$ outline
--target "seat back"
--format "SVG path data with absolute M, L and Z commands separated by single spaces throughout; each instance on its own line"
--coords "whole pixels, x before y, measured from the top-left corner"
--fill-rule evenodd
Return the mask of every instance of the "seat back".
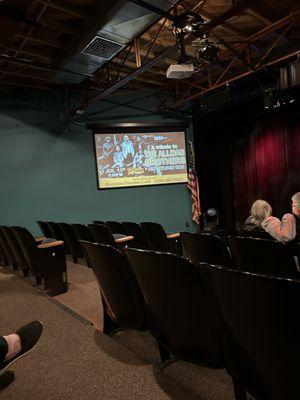
M 237 267 L 245 271 L 262 273 L 289 277 L 298 277 L 298 269 L 294 258 L 288 246 L 276 241 L 256 238 L 250 238 L 230 236 L 228 239 L 232 255 L 235 261 Z
M 93 237 L 89 229 L 86 225 L 80 224 L 71 224 L 72 229 L 74 230 L 75 235 L 79 241 L 80 240 L 81 240 L 93 242 Z
M 64 240 L 64 237 L 62 232 L 58 224 L 54 222 L 46 222 L 50 230 L 52 235 L 51 237 L 56 239 L 57 240 Z
M 3 232 L 6 237 L 7 240 L 14 255 L 14 257 L 19 268 L 23 270 L 28 270 L 29 268 L 23 251 L 16 236 L 15 235 L 13 229 L 10 227 L 3 227 Z
M 37 221 L 38 224 L 41 230 L 41 231 L 46 238 L 51 238 L 52 236 L 51 230 L 50 229 L 47 223 L 43 221 Z
M 59 223 L 51 222 L 47 222 L 48 225 L 55 239 L 63 241 L 65 240 L 63 232 L 60 227 Z M 64 248 L 65 254 L 69 254 L 70 252 L 67 241 L 66 244 L 64 241 Z
M 32 274 L 38 279 L 42 276 L 42 268 L 40 259 L 37 248 L 37 245 L 34 238 L 31 234 L 26 228 L 20 227 L 12 227 L 12 230 L 16 237 L 22 250 L 28 266 Z
M 150 329 L 153 334 L 169 352 L 189 361 L 215 367 L 223 366 L 220 343 L 215 318 L 209 300 L 202 283 L 199 269 L 189 261 L 182 257 L 173 254 L 127 248 L 125 252 L 134 270 L 146 302 L 149 311 Z
M 5 233 L 5 228 L 7 227 L 1 226 L 0 229 L 0 240 L 7 259 L 10 264 L 15 266 L 17 265 L 17 261 L 15 256 L 14 251 L 11 245 L 7 239 L 7 237 Z
M 208 265 L 199 265 L 204 282 L 209 290 L 219 324 L 226 367 L 229 373 L 257 399 L 273 400 L 298 399 L 300 390 L 299 377 L 300 338 L 300 327 L 298 316 L 300 305 L 300 282 L 274 277 L 259 275 Z
M 162 225 L 157 223 L 149 222 L 143 222 L 140 224 L 146 238 L 147 244 L 147 248 L 151 250 L 169 252 L 170 250 L 169 243 L 167 238 L 166 233 Z
M 64 239 L 64 243 L 67 244 L 67 245 L 72 256 L 75 259 L 83 257 L 83 255 L 80 243 L 79 243 L 74 231 L 74 229 L 72 229 L 71 225 L 66 223 L 58 223 L 59 226 L 63 234 Z
M 124 234 L 125 236 L 126 232 L 124 227 L 120 222 L 112 221 L 107 221 L 107 224 L 110 228 L 113 234 Z
M 242 229 L 237 232 L 237 236 L 242 237 L 246 237 L 250 238 L 250 237 L 254 238 L 258 238 L 270 240 L 274 240 L 271 235 L 269 235 L 266 231 L 262 230 L 250 230 Z
M 196 264 L 200 262 L 206 262 L 212 264 L 216 264 L 231 267 L 233 266 L 233 261 L 230 254 L 225 242 L 221 238 L 217 236 L 205 233 L 199 233 L 181 232 L 180 235 L 182 240 L 183 252 L 184 256 Z
M 107 225 L 107 223 L 103 221 L 98 220 L 94 220 L 92 221 L 93 223 L 94 224 Z
M 125 231 L 128 236 L 133 236 L 134 238 L 132 242 L 130 243 L 130 247 L 133 247 L 141 249 L 146 249 L 147 247 L 146 238 L 144 233 L 140 225 L 136 223 L 132 222 L 122 222 L 123 228 L 124 226 Z
M 88 226 L 92 235 L 94 240 L 93 241 L 100 244 L 105 244 L 113 246 L 115 246 L 115 243 L 113 235 L 109 227 L 105 225 L 97 224 L 89 224 Z
M 5 251 L 3 247 L 2 241 L 1 240 L 1 236 L 0 239 L 0 261 L 4 263 L 5 266 L 8 260 L 7 259 L 7 257 Z
M 147 328 L 145 308 L 143 298 L 141 292 L 126 256 L 116 249 L 111 246 L 81 241 L 82 246 L 86 252 L 99 286 L 100 291 L 102 294 L 113 318 L 115 322 L 125 327 L 139 330 L 143 330 Z

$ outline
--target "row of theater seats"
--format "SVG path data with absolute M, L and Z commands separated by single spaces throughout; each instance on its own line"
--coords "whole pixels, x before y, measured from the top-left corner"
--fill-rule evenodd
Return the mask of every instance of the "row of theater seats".
M 91 241 L 123 247 L 126 243 L 131 247 L 143 249 L 159 250 L 181 254 L 181 248 L 179 238 L 179 234 L 175 234 L 167 235 L 161 224 L 149 222 L 143 222 L 139 224 L 132 222 L 125 222 L 121 223 L 113 221 L 93 221 L 93 224 L 84 225 L 82 224 L 73 224 L 37 221 L 44 236 L 49 238 L 53 238 L 65 241 L 65 246 L 66 254 L 71 254 L 75 263 L 77 259 L 83 257 L 82 249 L 78 241 L 83 240 Z M 124 238 L 120 237 L 120 235 L 126 236 L 133 239 L 129 241 Z
M 167 235 L 161 224 L 150 222 L 143 222 L 139 224 L 133 222 L 95 221 L 89 225 L 46 222 L 39 221 L 40 228 L 46 237 L 52 237 L 64 241 L 66 253 L 72 255 L 75 263 L 83 254 L 79 240 L 108 244 L 120 248 L 127 247 L 169 252 L 184 256 L 195 263 L 204 262 L 236 268 L 251 272 L 269 273 L 281 276 L 299 278 L 299 266 L 300 244 L 286 245 L 267 238 L 271 236 L 264 232 L 239 231 L 236 236 L 231 236 L 225 231 L 220 231 L 215 234 L 182 232 L 178 234 Z M 118 235 L 124 235 L 123 239 L 114 237 Z M 126 236 L 132 239 L 126 241 Z
M 44 242 L 42 237 L 38 238 L 34 238 L 26 228 L 16 226 L 12 227 L 4 226 L 0 226 L 0 260 L 5 265 L 11 265 L 14 270 L 21 269 L 25 277 L 31 274 L 35 279 L 37 284 L 43 284 L 45 293 L 54 296 L 63 293 L 67 291 L 67 274 L 64 244 L 62 241 L 56 241 Z
M 236 400 L 247 400 L 247 391 L 258 400 L 294 400 L 299 397 L 300 387 L 298 372 L 298 362 L 300 355 L 298 311 L 300 306 L 300 281 L 234 270 L 225 267 L 210 265 L 205 263 L 195 264 L 183 257 L 168 253 L 126 248 L 122 252 L 111 246 L 81 241 L 84 251 L 95 274 L 103 301 L 104 311 L 104 334 L 111 334 L 123 327 L 140 331 L 149 330 L 157 342 L 163 365 L 175 356 L 190 362 L 214 368 L 225 368 L 232 378 Z
M 288 245 L 272 240 L 257 238 L 242 236 L 226 236 L 222 238 L 218 236 L 205 233 L 193 233 L 184 232 L 180 233 L 184 256 L 195 263 L 205 262 L 211 264 L 221 265 L 250 272 L 270 274 L 285 277 L 289 277 L 299 279 L 300 277 L 299 269 L 300 251 L 300 245 L 296 243 Z

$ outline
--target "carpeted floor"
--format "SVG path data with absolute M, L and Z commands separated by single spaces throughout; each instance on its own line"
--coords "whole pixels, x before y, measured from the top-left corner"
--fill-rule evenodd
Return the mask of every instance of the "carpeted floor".
M 4 268 L 0 268 L 0 334 L 7 334 L 31 320 L 39 319 L 44 322 L 45 331 L 39 346 L 34 352 L 15 363 L 11 368 L 17 374 L 14 383 L 0 393 L 0 398 L 7 400 L 57 400 L 66 399 L 79 400 L 84 399 L 119 400 L 162 400 L 166 399 L 183 400 L 233 400 L 233 395 L 230 377 L 222 370 L 214 370 L 200 367 L 180 361 L 175 362 L 163 370 L 158 369 L 155 365 L 159 360 L 157 349 L 150 334 L 131 331 L 120 332 L 112 337 L 107 337 L 101 333 L 85 319 L 67 311 L 65 305 L 97 324 L 101 324 L 101 315 L 92 300 L 100 301 L 97 287 L 89 270 L 69 264 L 70 296 L 61 295 L 59 300 L 64 305 L 43 295 L 34 288 L 31 281 L 22 279 Z M 95 322 L 95 315 L 100 318 Z M 79 302 L 77 295 L 82 298 Z
M 64 294 L 55 297 L 56 300 L 68 307 L 91 322 L 97 329 L 102 330 L 102 326 L 103 320 L 101 299 L 99 289 L 92 270 L 85 265 L 81 264 L 76 264 L 69 261 L 67 262 L 68 269 L 68 292 Z

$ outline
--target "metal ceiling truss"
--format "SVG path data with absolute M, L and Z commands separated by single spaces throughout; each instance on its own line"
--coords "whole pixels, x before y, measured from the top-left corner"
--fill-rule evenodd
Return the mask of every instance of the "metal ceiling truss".
M 195 100 L 205 94 L 211 91 L 250 75 L 268 66 L 287 60 L 300 54 L 300 45 L 299 49 L 283 56 L 276 57 L 272 58 L 272 53 L 294 25 L 296 22 L 296 17 L 300 15 L 300 11 L 297 11 L 286 17 L 272 24 L 247 38 L 243 44 L 235 46 L 235 51 L 237 51 L 241 54 L 245 53 L 245 57 L 249 66 L 253 66 L 240 72 L 240 68 L 237 73 L 234 67 L 238 61 L 238 57 L 233 58 L 221 74 L 214 76 L 215 80 L 200 81 L 199 83 L 206 86 L 193 94 L 188 96 L 181 96 L 181 91 L 179 96 L 180 100 L 175 101 L 172 105 L 174 107 L 178 107 Z M 284 28 L 283 32 L 275 36 L 274 39 L 260 58 L 255 57 L 251 49 L 251 45 L 257 41 L 267 37 L 271 34 Z
M 254 10 L 255 2 L 244 0 L 238 3 L 238 7 L 234 6 L 215 18 L 203 10 L 206 0 L 198 1 L 192 8 L 208 22 L 202 28 L 203 33 L 210 32 L 210 36 L 216 40 L 221 50 L 220 54 L 221 64 L 212 65 L 202 61 L 202 70 L 189 80 L 173 80 L 166 83 L 164 78 L 166 67 L 162 67 L 162 63 L 174 63 L 174 54 L 178 48 L 178 44 L 173 36 L 173 43 L 164 37 L 167 29 L 170 33 L 170 22 L 177 15 L 183 11 L 191 9 L 191 6 L 185 0 L 177 3 L 172 9 L 169 14 L 163 13 L 157 24 L 158 29 L 144 32 L 132 42 L 119 54 L 114 58 L 93 78 L 93 82 L 85 81 L 89 94 L 79 105 L 79 109 L 84 109 L 114 93 L 117 89 L 126 88 L 133 81 L 143 83 L 162 93 L 167 90 L 173 94 L 172 108 L 181 107 L 206 93 L 249 75 L 265 67 L 290 58 L 297 54 L 297 49 L 283 56 L 276 53 L 277 48 L 285 41 L 291 44 L 288 34 L 298 21 L 300 11 L 296 10 L 280 20 L 273 22 Z M 247 14 L 265 26 L 255 33 L 249 36 L 232 27 L 228 21 L 242 13 Z M 236 36 L 236 43 L 230 44 L 213 30 L 217 27 Z M 190 35 L 184 39 L 187 47 L 195 38 Z M 152 52 L 156 46 L 164 48 L 159 52 Z M 145 3 L 142 1 L 136 0 L 135 3 Z M 263 41 L 267 41 L 267 47 Z M 97 81 L 98 77 L 102 78 Z
M 163 18 L 160 18 L 161 24 L 159 29 L 150 42 L 146 43 L 146 46 L 150 46 L 147 51 L 142 52 L 139 42 L 143 40 L 144 32 L 130 44 L 127 47 L 123 53 L 124 55 L 122 60 L 120 54 L 117 59 L 120 59 L 119 66 L 115 67 L 115 58 L 110 62 L 106 63 L 106 71 L 107 87 L 99 93 L 91 95 L 89 99 L 84 101 L 75 108 L 84 109 L 112 94 L 116 90 L 124 86 L 141 75 L 150 70 L 160 62 L 164 61 L 177 50 L 179 45 L 173 36 L 174 44 L 170 45 L 159 53 L 155 53 L 150 61 L 147 61 L 150 55 L 152 55 L 151 50 L 155 44 L 159 42 L 166 20 L 174 20 L 172 12 L 176 15 L 183 10 L 181 4 L 185 2 L 179 1 L 172 9 L 168 15 L 163 11 Z M 238 9 L 235 5 L 223 13 L 209 21 L 200 28 L 199 33 L 208 33 L 214 28 L 225 23 L 231 18 L 237 15 L 237 12 L 245 8 L 252 0 L 240 0 Z M 132 51 L 135 59 L 135 68 L 131 73 L 121 72 L 131 56 Z M 185 40 L 186 45 L 190 44 L 195 38 L 191 35 L 186 35 Z M 156 82 L 145 78 L 146 82 L 160 86 L 163 83 L 159 81 Z M 101 71 L 99 76 L 103 77 L 103 71 Z M 141 1 L 137 0 L 136 3 L 144 3 Z M 97 83 L 97 74 L 94 79 Z M 198 1 L 194 8 L 200 4 Z M 91 89 L 96 89 L 94 84 Z M 170 63 L 175 62 L 171 58 Z M 161 75 L 165 75 L 164 70 Z M 91 82 L 86 82 L 88 86 Z M 119 78 L 123 75 L 123 78 Z
M 274 14 L 267 14 L 265 6 L 257 0 L 234 0 L 230 8 L 216 16 L 214 0 L 179 0 L 168 13 L 150 5 L 145 0 L 129 0 L 157 13 L 158 19 L 94 74 L 81 74 L 87 76 L 83 83 L 70 86 L 74 93 L 81 93 L 76 99 L 77 107 L 84 109 L 109 96 L 124 92 L 142 90 L 172 97 L 172 107 L 182 107 L 209 92 L 261 70 L 267 66 L 295 57 L 300 53 L 299 37 L 300 5 L 298 0 L 282 0 L 280 9 L 286 5 L 286 10 L 281 15 L 274 2 Z M 59 35 L 76 35 L 78 24 L 83 24 L 93 13 L 93 8 L 82 0 L 64 2 L 60 0 L 33 0 L 27 13 L 4 5 L 0 6 L 0 16 L 18 26 L 13 36 L 14 40 L 4 43 L 0 42 L 0 83 L 45 89 L 61 87 L 66 84 L 54 80 L 53 76 L 59 71 L 73 72 L 62 66 L 62 61 L 68 50 L 67 42 L 61 41 Z M 216 64 L 209 64 L 195 56 L 197 49 L 191 45 L 195 38 L 191 34 L 184 37 L 187 53 L 201 68 L 192 78 L 183 80 L 166 80 L 165 75 L 168 65 L 176 63 L 178 48 L 178 44 L 172 32 L 172 23 L 177 16 L 186 11 L 192 11 L 200 15 L 207 22 L 201 29 L 201 33 L 209 33 L 209 38 L 215 42 L 219 49 L 220 62 Z M 246 19 L 250 27 L 246 28 L 238 21 Z M 222 11 L 228 3 L 219 0 Z M 55 18 L 56 13 L 62 13 L 63 18 Z M 269 10 L 273 7 L 270 0 Z M 56 57 L 57 51 L 62 57 Z
M 29 28 L 27 32 L 22 38 L 21 44 L 18 47 L 14 48 L 10 48 L 6 46 L 0 45 L 3 49 L 4 47 L 6 52 L 9 50 L 13 52 L 13 58 L 16 58 L 19 54 L 23 54 L 36 57 L 42 59 L 47 62 L 50 61 L 48 57 L 45 57 L 39 54 L 31 53 L 33 52 L 24 51 L 23 49 L 27 42 L 30 38 L 36 27 L 40 26 L 40 22 L 48 7 L 51 4 L 51 0 L 48 0 L 44 2 L 44 3 L 37 16 Z M 0 71 L 0 82 L 4 80 L 5 76 L 8 74 L 13 74 L 7 68 L 2 71 Z
M 3 4 L 0 5 L 0 18 L 3 17 L 7 21 L 11 21 L 16 30 L 12 37 L 10 43 L 0 42 L 1 57 L 0 62 L 4 64 L 0 72 L 0 84 L 12 84 L 9 76 L 17 76 L 18 71 L 11 70 L 11 67 L 23 61 L 31 65 L 24 69 L 28 72 L 21 77 L 34 82 L 32 83 L 22 82 L 14 82 L 14 85 L 18 85 L 28 87 L 33 87 L 39 89 L 50 89 L 58 84 L 63 85 L 63 82 L 58 83 L 53 80 L 53 73 L 60 71 L 65 71 L 72 74 L 73 72 L 69 71 L 61 66 L 53 65 L 53 63 L 58 64 L 54 57 L 54 51 L 60 50 L 64 50 L 64 44 L 58 40 L 47 39 L 53 35 L 57 37 L 60 35 L 72 35 L 77 31 L 73 23 L 86 18 L 92 13 L 92 9 L 82 3 L 81 6 L 74 5 L 58 0 L 34 0 L 28 3 L 26 12 L 17 8 Z M 31 44 L 40 45 L 42 50 L 52 50 L 51 56 L 45 55 L 49 51 L 42 52 L 39 47 L 36 51 L 28 50 L 27 47 L 31 48 Z M 45 78 L 37 76 L 33 72 L 38 69 L 45 72 Z M 63 16 L 60 23 L 60 18 L 51 15 L 51 10 L 61 13 Z M 44 81 L 44 86 L 33 83 L 37 80 Z M 17 45 L 11 43 L 16 39 L 19 39 Z M 40 33 L 46 35 L 46 39 L 40 37 Z M 43 62 L 44 66 L 39 65 Z M 7 60 L 4 56 L 8 56 Z M 88 76 L 90 74 L 82 74 Z

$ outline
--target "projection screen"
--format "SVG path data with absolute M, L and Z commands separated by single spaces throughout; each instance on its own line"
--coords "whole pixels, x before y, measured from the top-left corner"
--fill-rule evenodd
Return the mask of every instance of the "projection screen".
M 162 131 L 146 132 L 107 133 L 95 132 L 94 134 L 96 163 L 99 189 L 152 185 L 183 183 L 187 182 L 187 166 L 185 140 L 185 131 L 180 131 L 168 132 Z

